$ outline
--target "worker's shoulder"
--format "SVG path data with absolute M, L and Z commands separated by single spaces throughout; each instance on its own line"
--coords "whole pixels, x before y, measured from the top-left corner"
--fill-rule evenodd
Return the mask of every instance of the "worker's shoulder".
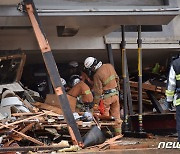
M 180 57 L 176 59 L 171 63 L 174 64 L 179 64 L 180 66 Z
M 113 65 L 109 63 L 105 63 L 107 64 L 103 64 L 100 68 L 100 69 L 109 68 L 113 68 L 114 69 Z
M 113 65 L 112 65 L 108 63 L 107 64 L 103 64 L 97 71 L 95 74 L 95 76 L 100 76 L 98 75 L 102 74 L 100 75 L 105 74 L 108 73 L 106 72 L 110 70 L 114 70 L 114 69 Z

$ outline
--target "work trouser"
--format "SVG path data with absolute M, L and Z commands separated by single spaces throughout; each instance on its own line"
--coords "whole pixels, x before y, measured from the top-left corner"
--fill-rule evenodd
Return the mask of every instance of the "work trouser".
M 111 96 L 107 98 L 104 98 L 104 103 L 105 111 L 103 115 L 107 116 L 111 116 L 115 117 L 115 124 L 114 128 L 115 132 L 117 135 L 120 134 L 121 134 L 121 129 L 122 121 L 120 117 L 120 111 L 119 96 L 117 95 L 113 95 L 115 96 Z
M 176 107 L 176 127 L 178 135 L 178 142 L 180 142 L 180 105 L 179 105 L 177 106 Z

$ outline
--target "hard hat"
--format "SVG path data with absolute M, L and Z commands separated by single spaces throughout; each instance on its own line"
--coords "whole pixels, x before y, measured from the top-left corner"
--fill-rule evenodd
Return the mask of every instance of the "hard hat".
M 75 61 L 71 61 L 70 63 L 69 61 L 69 66 L 74 67 L 75 68 L 79 66 L 78 64 L 79 63 Z
M 66 84 L 66 83 L 65 79 L 61 78 L 60 78 L 62 85 L 65 86 Z
M 91 68 L 93 65 L 97 60 L 97 59 L 93 57 L 89 57 L 85 59 L 84 64 L 85 68 Z
M 72 75 L 70 78 L 70 80 L 72 87 L 76 85 L 76 84 L 80 82 L 80 76 L 78 75 Z

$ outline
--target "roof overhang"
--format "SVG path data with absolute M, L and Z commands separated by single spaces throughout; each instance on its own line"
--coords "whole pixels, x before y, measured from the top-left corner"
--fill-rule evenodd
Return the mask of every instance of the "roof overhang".
M 106 0 L 88 0 L 84 1 L 80 0 L 43 0 L 34 0 L 35 5 L 37 9 L 38 15 L 39 15 L 43 26 L 46 32 L 50 31 L 50 30 L 57 26 L 66 26 L 72 28 L 79 28 L 78 36 L 86 36 L 90 35 L 97 36 L 102 36 L 106 35 L 115 30 L 119 28 L 120 25 L 165 25 L 169 23 L 173 18 L 179 14 L 179 9 L 176 0 L 169 1 L 168 5 L 164 3 L 160 3 L 164 0 L 153 0 L 149 1 L 135 0 L 123 0 L 125 1 L 113 0 L 110 1 Z M 18 0 L 8 0 L 0 2 L 0 28 L 9 27 L 14 27 L 18 26 L 24 28 L 32 25 L 30 23 L 26 13 L 23 13 L 17 10 L 17 4 L 22 1 Z M 169 0 L 165 0 L 166 2 Z
M 106 0 L 98 0 L 94 1 L 88 0 L 87 1 L 75 0 L 72 1 L 66 0 L 34 0 L 35 6 L 36 4 L 37 11 L 40 17 L 50 18 L 53 17 L 58 19 L 60 23 L 67 25 L 90 26 L 128 25 L 164 25 L 169 23 L 175 16 L 179 14 L 179 9 L 176 0 L 172 0 L 168 2 L 168 5 L 157 0 L 152 0 L 151 3 L 147 1 L 141 2 L 143 1 L 133 0 L 129 1 L 127 0 L 123 1 L 111 0 L 110 2 Z M 27 14 L 22 13 L 17 10 L 17 5 L 20 0 L 7 0 L 0 3 L 0 17 L 13 17 L 19 20 L 19 17 L 23 17 Z

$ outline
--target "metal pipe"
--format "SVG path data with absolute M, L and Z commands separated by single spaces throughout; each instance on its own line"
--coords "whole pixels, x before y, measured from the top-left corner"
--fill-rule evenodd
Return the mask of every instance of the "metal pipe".
M 139 130 L 141 133 L 143 129 L 142 118 L 142 46 L 141 31 L 141 27 L 142 26 L 138 25 L 138 37 L 137 41 L 138 47 L 138 96 L 139 112 L 139 117 L 138 115 L 139 121 Z
M 128 99 L 127 103 L 128 101 L 129 114 L 132 115 L 134 114 L 133 109 L 132 100 L 131 89 L 130 88 L 129 77 L 128 64 L 126 64 L 127 68 L 127 76 L 126 80 L 127 86 L 127 97 Z M 127 58 L 126 56 L 126 60 L 127 62 Z
M 123 93 L 124 109 L 124 122 L 125 126 L 124 128 L 125 132 L 128 131 L 128 114 L 127 99 L 127 81 L 126 83 L 127 75 L 127 65 L 126 56 L 126 52 L 125 45 L 126 47 L 125 34 L 125 26 L 123 25 L 121 25 L 122 37 L 121 45 L 122 59 L 122 68 L 123 84 Z
M 13 152 L 17 151 L 15 152 L 21 152 L 19 151 L 24 152 L 33 151 L 35 152 L 45 150 L 52 150 L 50 151 L 55 150 L 57 150 L 65 148 L 67 148 L 70 146 L 61 146 L 63 145 L 59 146 L 58 145 L 56 146 L 51 146 L 47 145 L 49 146 L 31 146 L 17 147 L 2 147 L 0 148 L 0 152 L 7 152 L 5 153 L 9 152 Z
M 113 65 L 114 67 L 114 62 L 113 55 L 112 48 L 111 44 L 106 44 L 107 51 L 108 55 L 109 63 Z
M 69 12 L 159 12 L 174 11 L 179 11 L 180 9 L 180 8 L 176 7 L 178 8 L 164 8 L 150 9 L 152 8 L 148 9 L 136 9 L 138 8 L 130 9 L 92 9 L 94 8 L 90 9 L 37 9 L 37 12 L 40 13 L 54 13 Z

